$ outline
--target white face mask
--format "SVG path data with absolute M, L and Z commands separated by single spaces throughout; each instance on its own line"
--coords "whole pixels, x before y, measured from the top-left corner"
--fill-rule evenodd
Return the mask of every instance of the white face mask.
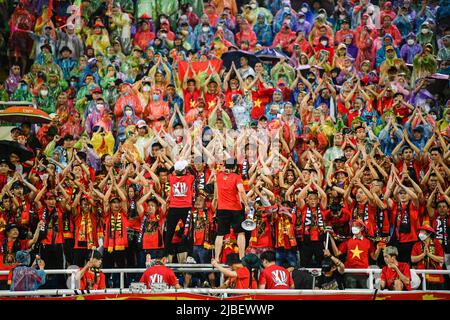
M 299 19 L 299 21 L 302 25 L 305 21 L 305 19 L 301 18 L 303 19 Z
M 328 45 L 327 44 L 327 41 L 321 41 L 320 43 L 324 46 Z
M 428 237 L 428 235 L 424 233 L 419 233 L 419 234 L 418 236 L 421 241 L 423 241 L 427 239 Z
M 98 111 L 103 111 L 104 109 L 104 105 L 102 104 L 97 104 L 96 107 Z
M 302 7 L 304 8 L 301 8 L 301 10 L 303 13 L 307 13 L 308 11 L 306 7 Z
M 352 227 L 352 234 L 355 235 L 359 234 L 360 232 L 360 228 L 358 227 Z
M 424 34 L 430 33 L 429 32 L 430 30 L 426 28 L 425 28 L 420 31 Z
M 151 87 L 150 89 L 150 86 L 147 85 L 143 87 L 143 91 L 147 92 L 150 91 Z
M 408 39 L 407 41 L 408 45 L 413 45 L 414 43 L 414 39 Z
M 130 117 L 132 114 L 132 110 L 126 110 L 125 112 L 126 116 Z
M 258 8 L 257 7 L 257 5 L 255 4 L 251 4 L 251 8 L 254 9 Z
M 41 90 L 40 92 L 43 97 L 44 95 L 44 97 L 48 95 L 48 90 Z
M 202 31 L 206 33 L 207 32 L 209 32 L 209 27 L 204 27 L 203 26 Z
M 434 120 L 438 119 L 436 118 L 438 117 L 434 114 L 431 115 Z

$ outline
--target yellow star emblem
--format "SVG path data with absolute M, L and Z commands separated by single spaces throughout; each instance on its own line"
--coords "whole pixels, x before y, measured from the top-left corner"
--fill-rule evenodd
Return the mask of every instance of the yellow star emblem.
M 352 259 L 356 257 L 359 259 L 361 259 L 360 254 L 364 252 L 365 251 L 359 250 L 359 248 L 357 244 L 356 246 L 353 250 L 349 250 L 353 253 Z
M 261 102 L 263 102 L 259 99 L 258 99 L 254 101 L 254 107 L 256 108 L 260 108 L 261 106 Z
M 215 104 L 215 102 L 213 101 L 209 101 L 208 104 L 208 109 L 212 110 L 214 108 Z
M 193 108 L 195 107 L 196 102 L 195 101 L 191 99 L 190 102 L 190 107 Z
M 234 104 L 233 100 L 232 102 L 231 100 L 229 103 L 229 108 L 233 108 Z

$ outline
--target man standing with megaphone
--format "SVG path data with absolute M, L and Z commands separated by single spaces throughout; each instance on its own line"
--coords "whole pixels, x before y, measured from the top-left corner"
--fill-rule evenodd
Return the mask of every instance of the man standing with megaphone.
M 236 167 L 236 159 L 227 159 L 225 165 L 225 170 L 217 172 L 216 179 L 215 197 L 217 200 L 217 211 L 216 215 L 218 223 L 218 230 L 215 245 L 215 256 L 218 260 L 222 250 L 223 236 L 230 233 L 230 225 L 237 235 L 237 242 L 239 249 L 239 258 L 242 258 L 245 254 L 245 235 L 244 230 L 241 225 L 245 218 L 243 213 L 242 202 L 244 205 L 246 215 L 250 212 L 248 201 L 243 185 L 241 176 L 235 173 Z

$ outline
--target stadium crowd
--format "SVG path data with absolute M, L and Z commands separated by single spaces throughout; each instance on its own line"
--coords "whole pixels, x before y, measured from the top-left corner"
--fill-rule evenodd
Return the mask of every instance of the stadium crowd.
M 99 277 L 102 268 L 144 268 L 150 256 L 159 269 L 167 262 L 211 264 L 225 274 L 228 287 L 294 288 L 292 276 L 299 267 L 321 267 L 324 274 L 316 286 L 324 289 L 367 288 L 367 275 L 344 273 L 350 268 L 382 267 L 381 286 L 388 289 L 411 290 L 411 269 L 445 269 L 450 267 L 449 207 L 450 203 L 450 111 L 448 83 L 450 51 L 449 0 L 425 0 L 249 1 L 229 0 L 195 1 L 96 0 L 21 0 L 0 2 L 2 51 L 11 71 L 0 86 L 0 101 L 29 101 L 50 115 L 50 123 L 19 122 L 11 131 L 11 139 L 33 154 L 31 158 L 3 147 L 0 163 L 0 269 L 11 270 L 28 264 L 38 255 L 35 265 L 42 269 L 64 269 L 73 264 L 81 268 L 80 278 L 87 288 L 117 287 L 118 278 Z M 185 287 L 198 285 L 197 278 L 217 287 L 217 276 L 186 274 L 181 279 Z M 449 289 L 447 276 L 433 274 L 422 278 L 430 289 Z M 66 277 L 48 274 L 42 288 L 64 288 Z M 144 276 L 128 274 L 126 283 L 155 280 L 147 271 Z M 249 217 L 257 227 L 247 232 L 240 224 Z M 0 276 L 1 289 L 9 289 L 7 276 Z M 24 258 L 23 250 L 28 250 L 33 258 Z M 259 276 L 250 275 L 249 270 L 260 270 Z M 179 286 L 171 274 L 169 284 Z M 224 269 L 221 263 L 228 263 L 232 269 Z

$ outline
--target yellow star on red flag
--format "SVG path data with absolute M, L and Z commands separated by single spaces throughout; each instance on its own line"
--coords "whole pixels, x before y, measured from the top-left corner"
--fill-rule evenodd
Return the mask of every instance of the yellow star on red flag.
M 261 106 L 261 102 L 263 102 L 259 99 L 258 99 L 254 101 L 254 107 L 256 108 L 260 108 Z
M 356 257 L 359 259 L 361 259 L 360 254 L 364 252 L 363 250 L 359 250 L 359 248 L 357 244 L 356 247 L 354 249 L 350 250 L 353 254 L 352 259 Z

